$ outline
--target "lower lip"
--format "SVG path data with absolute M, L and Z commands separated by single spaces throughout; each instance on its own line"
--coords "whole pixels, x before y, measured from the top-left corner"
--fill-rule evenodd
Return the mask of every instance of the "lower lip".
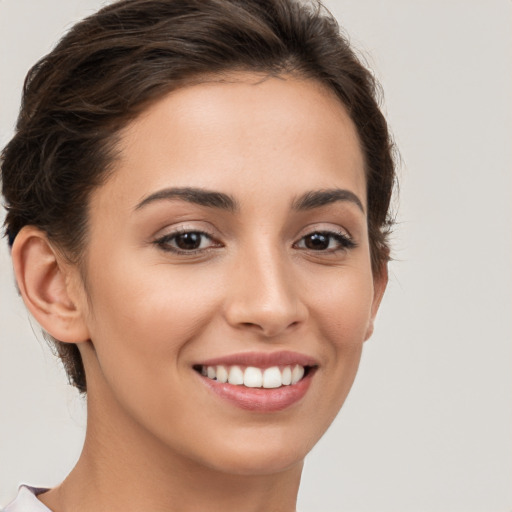
M 308 374 L 300 381 L 294 385 L 284 386 L 269 389 L 263 388 L 251 388 L 240 385 L 233 385 L 228 383 L 224 383 L 199 375 L 208 388 L 222 398 L 230 402 L 241 409 L 260 412 L 274 412 L 283 410 L 300 401 L 305 395 L 310 385 L 314 372 L 310 370 Z

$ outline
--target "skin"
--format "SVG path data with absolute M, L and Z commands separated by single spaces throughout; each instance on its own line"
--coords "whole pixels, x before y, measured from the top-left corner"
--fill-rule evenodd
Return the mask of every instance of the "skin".
M 79 343 L 88 381 L 88 426 L 84 450 L 76 467 L 61 485 L 39 497 L 54 512 L 100 510 L 203 511 L 294 511 L 304 457 L 327 429 L 344 402 L 356 374 L 364 341 L 372 334 L 374 318 L 387 281 L 384 269 L 379 278 L 372 276 L 367 228 L 364 162 L 354 125 L 337 97 L 317 83 L 288 76 L 276 78 L 237 73 L 228 80 L 204 83 L 180 89 L 157 101 L 123 131 L 114 175 L 91 196 L 89 241 L 82 270 L 71 266 L 36 228 L 27 227 L 19 234 L 12 253 L 23 299 L 44 328 L 60 340 Z M 304 398 L 282 411 L 267 413 L 244 410 L 210 392 L 192 368 L 198 362 L 242 352 L 273 352 L 288 349 L 314 358 L 319 364 Z M 192 187 L 229 194 L 237 203 L 237 211 L 198 205 L 178 198 L 155 200 L 136 208 L 146 197 L 170 187 Z M 298 212 L 293 203 L 307 192 L 338 188 L 353 193 L 361 202 L 342 200 Z M 197 253 L 171 253 L 175 229 L 207 232 Z M 332 234 L 327 236 L 328 248 L 309 249 L 307 236 L 319 232 L 339 233 L 353 241 L 354 247 L 343 247 Z M 169 235 L 165 244 L 155 242 Z

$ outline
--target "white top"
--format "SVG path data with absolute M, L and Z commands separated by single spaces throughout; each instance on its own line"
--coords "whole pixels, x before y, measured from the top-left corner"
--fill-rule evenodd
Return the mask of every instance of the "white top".
M 46 507 L 43 503 L 36 498 L 36 496 L 48 490 L 44 488 L 38 488 L 22 485 L 19 489 L 17 497 L 4 509 L 0 512 L 53 512 Z

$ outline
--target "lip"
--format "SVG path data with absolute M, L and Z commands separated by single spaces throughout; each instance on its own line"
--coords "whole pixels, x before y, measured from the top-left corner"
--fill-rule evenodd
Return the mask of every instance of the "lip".
M 298 365 L 310 367 L 308 373 L 296 384 L 269 389 L 261 388 L 250 388 L 240 385 L 234 385 L 227 383 L 222 383 L 204 376 L 197 372 L 196 373 L 208 390 L 214 393 L 223 400 L 243 410 L 265 413 L 282 411 L 297 403 L 306 395 L 318 366 L 318 362 L 309 356 L 289 351 L 282 351 L 272 353 L 250 352 L 231 355 L 207 360 L 198 364 L 202 366 L 214 366 L 219 365 L 230 366 L 234 365 L 247 366 L 253 366 L 263 368 L 274 366 Z
M 280 351 L 276 352 L 246 352 L 219 357 L 196 363 L 194 366 L 198 365 L 203 366 L 215 366 L 219 365 L 230 366 L 236 365 L 245 366 L 252 366 L 262 368 L 277 366 L 297 365 L 315 367 L 319 365 L 318 361 L 311 357 L 303 354 L 291 351 Z

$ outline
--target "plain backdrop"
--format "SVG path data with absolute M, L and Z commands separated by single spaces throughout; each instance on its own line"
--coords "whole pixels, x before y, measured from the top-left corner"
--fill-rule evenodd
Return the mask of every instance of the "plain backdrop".
M 399 221 L 393 239 L 395 260 L 391 265 L 389 286 L 372 339 L 365 346 L 360 372 L 347 402 L 332 427 L 307 459 L 299 501 L 300 512 L 354 511 L 395 512 L 512 512 L 512 87 L 512 4 L 511 0 L 329 0 L 328 5 L 381 82 L 385 92 L 384 107 L 402 156 Z M 12 499 L 20 482 L 43 486 L 54 486 L 66 475 L 79 455 L 85 424 L 84 401 L 67 385 L 65 375 L 29 318 L 14 287 L 8 251 L 4 239 L 0 253 L 0 505 Z M 0 143 L 3 147 L 13 132 L 23 80 L 28 68 L 54 45 L 58 38 L 76 21 L 100 7 L 102 0 L 0 0 Z

